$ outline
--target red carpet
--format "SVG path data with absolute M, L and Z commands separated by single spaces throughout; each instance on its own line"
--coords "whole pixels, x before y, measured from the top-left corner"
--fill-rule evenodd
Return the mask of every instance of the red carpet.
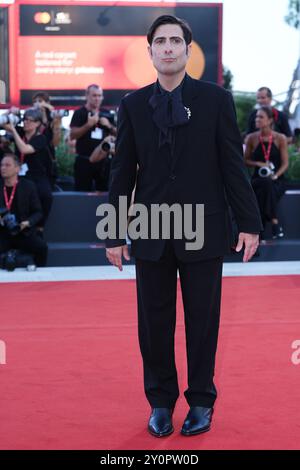
M 291 364 L 292 342 L 300 338 L 300 276 L 294 276 L 224 278 L 222 319 L 216 375 L 219 393 L 212 430 L 205 435 L 186 438 L 178 434 L 188 408 L 183 397 L 179 400 L 174 419 L 175 433 L 168 438 L 158 439 L 147 434 L 146 425 L 150 410 L 143 393 L 141 361 L 138 348 L 136 320 L 135 285 L 133 281 L 110 281 L 7 284 L 1 284 L 1 318 L 0 340 L 5 341 L 7 349 L 7 365 L 1 365 L 0 449 L 253 449 L 299 449 L 300 423 L 299 388 L 300 382 L 300 366 Z M 186 365 L 182 308 L 180 305 L 177 328 L 177 363 L 182 394 L 186 386 Z

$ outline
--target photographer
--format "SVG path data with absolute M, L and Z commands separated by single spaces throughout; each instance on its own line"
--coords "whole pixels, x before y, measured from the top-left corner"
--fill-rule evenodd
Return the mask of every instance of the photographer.
M 288 159 L 287 140 L 285 135 L 272 130 L 273 122 L 273 115 L 272 108 L 263 105 L 257 112 L 255 122 L 258 131 L 253 133 L 249 134 L 246 140 L 245 159 L 246 165 L 255 169 L 252 178 L 252 185 L 257 198 L 264 227 L 267 221 L 271 221 L 272 225 L 272 234 L 273 238 L 281 238 L 284 236 L 282 227 L 279 224 L 277 213 L 277 209 L 278 203 L 285 191 L 284 173 L 288 168 Z
M 103 140 L 94 150 L 89 158 L 90 163 L 95 163 L 101 161 L 110 156 L 113 156 L 115 153 L 115 143 L 116 137 L 110 135 L 103 139 Z
M 51 182 L 53 187 L 55 183 L 56 179 L 58 175 L 57 170 L 57 164 L 55 152 L 55 148 L 59 145 L 61 138 L 61 121 L 63 116 L 68 115 L 68 111 L 61 110 L 57 111 L 53 107 L 50 102 L 49 94 L 45 92 L 39 92 L 35 93 L 32 99 L 33 107 L 39 109 L 42 113 L 42 125 L 40 129 L 40 133 L 46 137 L 48 143 L 48 147 L 52 158 L 52 171 L 50 177 Z
M 24 127 L 16 127 L 11 123 L 7 124 L 3 126 L 6 130 L 12 134 L 16 147 L 16 153 L 21 163 L 22 175 L 34 182 L 36 185 L 42 206 L 43 214 L 43 218 L 38 226 L 41 234 L 50 211 L 52 203 L 52 196 L 50 174 L 51 176 L 52 160 L 49 151 L 46 137 L 40 133 L 40 128 L 42 124 L 42 114 L 40 110 L 32 108 L 28 108 L 24 115 Z
M 20 167 L 20 163 L 16 155 L 11 153 L 5 154 L 1 162 L 0 201 L 1 216 L 0 219 L 0 253 L 8 252 L 12 247 L 30 253 L 34 256 L 37 266 L 45 266 L 47 258 L 47 245 L 36 233 L 36 226 L 43 216 L 41 206 L 35 186 L 33 183 L 24 178 L 18 178 Z
M 71 129 L 70 138 L 76 140 L 76 149 L 77 155 L 74 166 L 75 188 L 76 191 L 90 191 L 94 190 L 93 183 L 95 183 L 95 189 L 99 191 L 106 191 L 108 188 L 108 184 L 110 168 L 110 160 L 104 157 L 100 159 L 94 158 L 90 160 L 92 153 L 102 142 L 107 136 L 116 136 L 116 129 L 111 123 L 108 118 L 102 115 L 100 109 L 103 99 L 103 91 L 99 86 L 94 84 L 89 86 L 86 91 L 86 105 L 75 111 L 70 125 Z
M 0 135 L 0 162 L 5 154 L 11 152 L 10 146 L 10 142 L 4 136 Z
M 248 127 L 246 133 L 247 135 L 254 132 L 258 130 L 256 123 L 256 110 L 262 107 L 268 107 L 272 110 L 273 124 L 273 129 L 277 132 L 285 135 L 287 139 L 287 143 L 290 144 L 292 143 L 292 134 L 287 115 L 281 111 L 272 106 L 273 95 L 271 90 L 267 87 L 262 87 L 258 89 L 256 96 L 256 102 L 257 100 L 256 108 L 251 113 L 248 119 Z

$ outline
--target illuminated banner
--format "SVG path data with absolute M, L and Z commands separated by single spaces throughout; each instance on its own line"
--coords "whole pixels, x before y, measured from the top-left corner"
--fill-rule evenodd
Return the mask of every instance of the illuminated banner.
M 220 80 L 221 54 L 221 5 L 184 4 L 173 6 L 154 6 L 98 5 L 25 5 L 20 5 L 18 51 L 18 85 L 21 92 L 21 101 L 25 104 L 29 103 L 35 90 L 46 90 L 51 92 L 52 101 L 62 104 L 77 104 L 78 97 L 83 96 L 83 91 L 90 83 L 99 83 L 105 90 L 107 104 L 117 104 L 122 96 L 129 91 L 148 84 L 155 80 L 156 75 L 148 55 L 145 33 L 155 18 L 163 14 L 172 14 L 186 19 L 193 29 L 193 52 L 188 64 L 188 72 L 194 77 L 216 82 Z

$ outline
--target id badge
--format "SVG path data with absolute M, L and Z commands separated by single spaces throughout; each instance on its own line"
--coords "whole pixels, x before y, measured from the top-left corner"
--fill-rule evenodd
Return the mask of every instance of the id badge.
M 23 164 L 22 164 L 19 172 L 19 176 L 25 176 L 29 169 L 27 164 L 25 163 Z
M 102 129 L 97 127 L 94 131 L 91 132 L 91 137 L 92 139 L 101 140 L 103 139 L 103 131 Z

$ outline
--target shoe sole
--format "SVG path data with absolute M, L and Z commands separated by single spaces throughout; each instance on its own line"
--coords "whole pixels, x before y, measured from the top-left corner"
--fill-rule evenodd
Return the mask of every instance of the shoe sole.
M 168 432 L 164 433 L 160 433 L 160 434 L 152 432 L 148 427 L 148 432 L 153 436 L 158 438 L 165 437 L 169 436 L 170 435 L 174 432 L 174 428 L 173 428 Z
M 185 436 L 187 437 L 196 435 L 201 434 L 207 432 L 211 429 L 211 426 L 207 427 L 209 428 L 205 428 L 201 430 L 192 432 L 185 432 L 181 430 L 181 435 Z

